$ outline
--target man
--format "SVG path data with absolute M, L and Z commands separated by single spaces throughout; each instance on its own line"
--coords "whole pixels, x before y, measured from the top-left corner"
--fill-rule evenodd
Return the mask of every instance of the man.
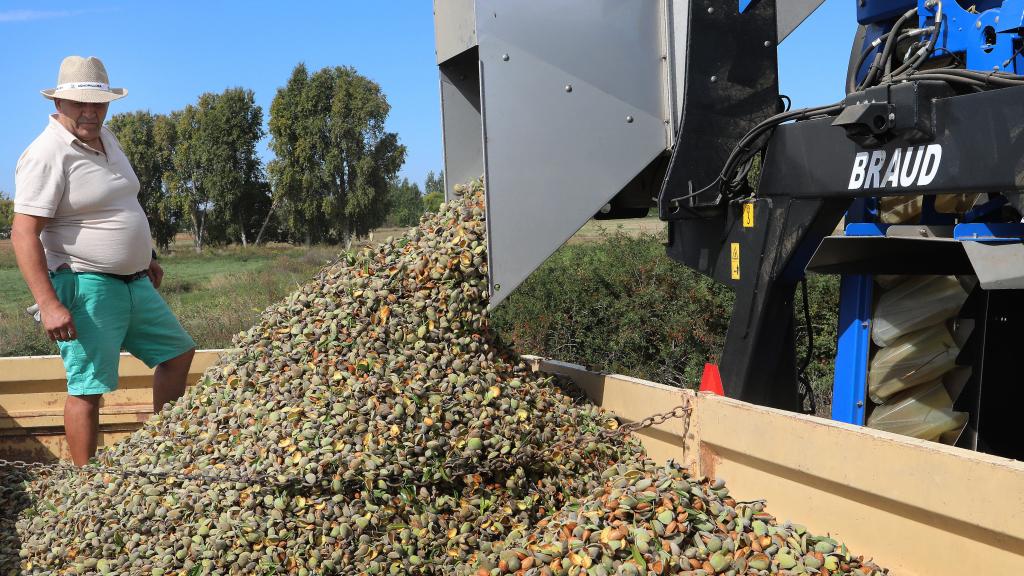
M 96 452 L 100 401 L 103 393 L 117 389 L 119 354 L 122 347 L 154 369 L 153 412 L 182 396 L 195 345 L 156 291 L 164 274 L 152 251 L 149 224 L 138 200 L 140 183 L 113 133 L 103 126 L 109 103 L 128 94 L 123 88 L 110 88 L 107 73 L 100 59 L 69 56 L 61 65 L 56 88 L 42 91 L 43 96 L 54 101 L 56 114 L 51 115 L 47 127 L 25 151 L 17 164 L 12 242 L 18 266 L 39 308 L 40 320 L 50 339 L 57 342 L 67 372 L 68 395 L 63 413 L 67 440 L 74 464 L 82 467 Z

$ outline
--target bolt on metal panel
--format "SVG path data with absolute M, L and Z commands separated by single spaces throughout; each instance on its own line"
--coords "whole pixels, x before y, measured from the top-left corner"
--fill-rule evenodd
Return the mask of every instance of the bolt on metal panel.
M 502 300 L 634 177 L 668 147 L 665 112 L 665 12 L 661 2 L 622 2 L 618 0 L 524 0 L 513 5 L 495 0 L 478 0 L 476 8 L 479 50 L 490 275 L 493 307 Z

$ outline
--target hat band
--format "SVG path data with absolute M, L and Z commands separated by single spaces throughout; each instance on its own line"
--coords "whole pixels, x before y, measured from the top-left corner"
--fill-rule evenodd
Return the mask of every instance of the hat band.
M 107 91 L 110 92 L 109 84 L 93 82 L 75 82 L 71 83 L 59 84 L 56 89 L 58 91 L 78 89 Z

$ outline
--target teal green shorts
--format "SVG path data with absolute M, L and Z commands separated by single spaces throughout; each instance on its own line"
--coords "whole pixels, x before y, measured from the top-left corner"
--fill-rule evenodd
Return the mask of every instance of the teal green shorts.
M 57 343 L 67 372 L 69 396 L 90 395 L 111 392 L 117 388 L 120 353 L 122 348 L 152 368 L 163 362 L 174 358 L 194 348 L 195 342 L 183 328 L 147 276 L 127 283 L 116 278 L 100 274 L 59 271 L 51 274 L 51 281 L 61 303 L 70 311 L 77 333 L 77 340 Z

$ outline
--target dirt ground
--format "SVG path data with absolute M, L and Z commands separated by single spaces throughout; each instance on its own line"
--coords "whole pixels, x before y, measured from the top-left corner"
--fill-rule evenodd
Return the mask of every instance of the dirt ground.
M 611 233 L 620 231 L 630 236 L 656 235 L 667 241 L 667 224 L 659 219 L 648 217 L 648 218 L 613 220 L 592 220 L 585 224 L 567 243 L 576 244 L 598 241 Z

